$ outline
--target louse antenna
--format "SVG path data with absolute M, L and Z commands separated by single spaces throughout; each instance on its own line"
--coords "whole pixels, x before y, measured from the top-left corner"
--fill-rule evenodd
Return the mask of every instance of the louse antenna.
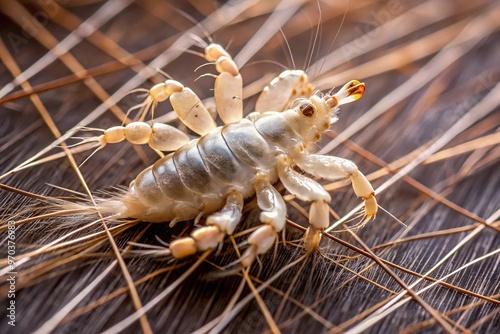
M 288 40 L 283 30 L 282 31 L 282 26 L 279 25 L 275 18 L 275 22 L 278 26 L 280 32 L 286 44 L 292 65 L 293 69 L 296 69 L 296 66 L 292 51 Z
M 317 0 L 316 3 L 318 8 L 319 16 L 318 21 L 316 26 L 316 30 L 312 45 L 310 49 L 311 50 L 307 60 L 307 65 L 305 68 L 306 73 L 308 71 L 311 64 L 315 49 L 317 43 L 320 37 L 321 30 L 322 24 L 322 12 L 319 0 Z
M 188 20 L 196 26 L 205 36 L 210 43 L 213 43 L 213 39 L 212 38 L 208 32 L 201 24 L 190 15 L 186 12 L 177 8 L 174 7 L 174 11 L 175 11 Z M 202 40 L 200 40 L 205 44 L 207 44 Z M 205 46 L 206 47 L 208 45 L 205 45 Z
M 318 75 L 316 76 L 319 76 L 319 72 L 320 74 L 326 62 L 326 59 L 330 53 L 333 48 L 334 44 L 336 41 L 344 24 L 349 8 L 349 6 L 351 2 L 351 0 L 349 0 L 347 4 L 346 9 L 344 12 L 340 25 L 336 33 L 332 42 L 329 47 L 325 57 L 324 56 L 323 61 L 321 65 L 318 70 Z M 319 0 L 318 1 L 318 7 L 319 5 Z

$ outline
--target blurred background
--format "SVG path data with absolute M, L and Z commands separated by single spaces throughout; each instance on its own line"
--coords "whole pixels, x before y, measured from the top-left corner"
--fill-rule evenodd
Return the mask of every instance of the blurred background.
M 500 181 L 499 44 L 500 7 L 498 1 L 393 0 L 385 1 L 263 1 L 44 0 L 0 0 L 0 166 L 1 274 L 9 276 L 8 236 L 15 234 L 15 299 L 8 296 L 11 285 L 0 281 L 0 309 L 16 301 L 16 327 L 10 327 L 5 313 L 0 320 L 0 332 L 140 332 L 185 333 L 226 332 L 251 333 L 271 332 L 296 333 L 437 333 L 448 332 L 499 333 L 500 260 Z M 213 106 L 213 77 L 200 75 L 216 71 L 199 54 L 210 39 L 226 47 L 240 67 L 244 82 L 245 113 L 251 112 L 261 89 L 284 69 L 305 69 L 315 87 L 325 92 L 354 78 L 367 83 L 364 98 L 341 109 L 338 121 L 318 144 L 318 152 L 353 160 L 374 185 L 381 208 L 376 219 L 360 229 L 354 229 L 357 219 L 337 226 L 323 236 L 320 252 L 306 257 L 300 243 L 307 223 L 308 204 L 293 198 L 278 184 L 288 204 L 289 224 L 275 251 L 263 256 L 245 280 L 241 272 L 223 270 L 238 257 L 230 241 L 217 253 L 174 262 L 163 256 L 133 256 L 131 242 L 159 246 L 191 231 L 190 222 L 174 226 L 136 222 L 108 223 L 109 236 L 100 221 L 50 210 L 49 198 L 86 199 L 85 183 L 93 194 L 104 196 L 119 186 L 127 186 L 139 172 L 159 158 L 151 149 L 126 144 L 109 145 L 82 164 L 80 178 L 70 160 L 82 163 L 91 153 L 90 147 L 77 147 L 64 151 L 62 142 L 74 144 L 77 138 L 96 134 L 78 131 L 81 127 L 106 128 L 121 124 L 128 109 L 144 100 L 140 94 L 125 94 L 134 88 L 149 88 L 165 79 L 157 67 L 195 91 L 208 106 Z M 360 203 L 348 183 L 320 181 L 332 195 L 332 223 L 346 217 Z M 248 199 L 240 233 L 258 224 L 258 212 L 254 199 Z M 157 107 L 154 117 L 182 128 L 168 102 Z M 243 243 L 245 234 L 235 240 Z

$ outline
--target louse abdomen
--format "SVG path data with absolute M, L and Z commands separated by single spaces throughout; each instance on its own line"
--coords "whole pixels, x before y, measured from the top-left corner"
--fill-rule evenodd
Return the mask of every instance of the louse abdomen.
M 254 123 L 247 119 L 242 119 L 240 122 L 222 127 L 222 135 L 229 148 L 236 158 L 243 163 L 256 169 L 263 169 L 270 168 L 274 163 L 274 159 L 273 155 L 274 145 L 270 146 L 269 144 L 256 129 Z
M 246 197 L 254 195 L 253 181 L 257 173 L 266 173 L 270 179 L 276 180 L 275 170 L 275 153 L 279 147 L 271 140 L 267 138 L 271 135 L 265 131 L 264 135 L 260 133 L 252 122 L 246 118 L 241 121 L 220 127 L 200 138 L 189 143 L 161 159 L 140 173 L 134 182 L 133 187 L 134 196 L 145 206 L 144 211 L 147 215 L 142 215 L 135 210 L 135 218 L 149 220 L 170 220 L 175 218 L 192 219 L 203 209 L 207 214 L 223 205 L 226 195 L 232 190 L 237 190 Z M 285 136 L 290 137 L 289 131 L 281 131 Z M 278 129 L 283 130 L 284 125 L 278 125 Z M 259 126 L 266 130 L 264 125 Z

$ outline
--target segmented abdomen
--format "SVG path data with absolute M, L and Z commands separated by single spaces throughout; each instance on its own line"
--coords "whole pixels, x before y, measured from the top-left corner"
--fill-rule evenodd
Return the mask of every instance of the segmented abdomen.
M 133 184 L 134 196 L 147 207 L 149 211 L 159 211 L 163 212 L 162 220 L 169 220 L 174 218 L 189 219 L 203 208 L 209 212 L 211 207 L 216 209 L 222 205 L 226 195 L 232 190 L 237 190 L 245 196 L 253 195 L 253 179 L 258 172 L 265 172 L 271 179 L 276 178 L 274 170 L 277 145 L 274 141 L 276 134 L 267 133 L 265 122 L 252 123 L 249 119 L 243 119 L 239 122 L 223 126 L 196 140 L 192 141 L 171 154 L 159 160 L 152 166 L 140 173 Z M 287 124 L 275 124 L 278 128 Z M 134 218 L 145 219 L 145 216 L 139 217 Z

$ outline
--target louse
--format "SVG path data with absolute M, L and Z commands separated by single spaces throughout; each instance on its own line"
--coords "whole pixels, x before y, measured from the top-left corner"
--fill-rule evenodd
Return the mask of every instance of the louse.
M 171 79 L 152 87 L 143 103 L 134 108 L 140 108 L 140 121 L 103 130 L 103 135 L 84 139 L 84 142 L 100 142 L 99 150 L 108 144 L 117 143 L 125 140 L 133 144 L 147 144 L 155 150 L 173 151 L 141 172 L 125 191 L 109 199 L 98 200 L 98 210 L 115 218 L 133 218 L 149 222 L 179 222 L 206 217 L 205 225 L 196 229 L 188 236 L 174 240 L 168 246 L 171 257 L 179 259 L 217 247 L 227 236 L 233 234 L 242 216 L 244 200 L 255 195 L 261 212 L 259 217 L 262 225 L 248 236 L 248 247 L 240 260 L 241 266 L 248 267 L 261 254 L 266 253 L 275 243 L 286 222 L 286 204 L 274 185 L 279 179 L 288 191 L 299 199 L 310 202 L 309 224 L 304 241 L 306 251 L 317 249 L 322 231 L 329 226 L 329 203 L 332 197 L 319 183 L 297 171 L 295 167 L 315 177 L 332 180 L 350 179 L 356 195 L 364 201 L 364 224 L 376 216 L 378 208 L 373 187 L 353 162 L 338 157 L 319 155 L 311 152 L 314 145 L 336 120 L 339 106 L 358 100 L 364 93 L 365 85 L 356 80 L 349 81 L 334 95 L 315 92 L 303 70 L 286 70 L 267 85 L 256 102 L 255 111 L 243 118 L 242 77 L 237 66 L 227 51 L 220 44 L 211 43 L 205 49 L 205 59 L 214 63 L 218 74 L 215 81 L 214 94 L 218 114 L 225 125 L 218 128 L 210 113 L 193 91 L 179 82 Z M 181 122 L 201 137 L 191 140 L 188 135 L 172 126 L 160 123 L 143 121 L 148 112 L 168 98 Z

